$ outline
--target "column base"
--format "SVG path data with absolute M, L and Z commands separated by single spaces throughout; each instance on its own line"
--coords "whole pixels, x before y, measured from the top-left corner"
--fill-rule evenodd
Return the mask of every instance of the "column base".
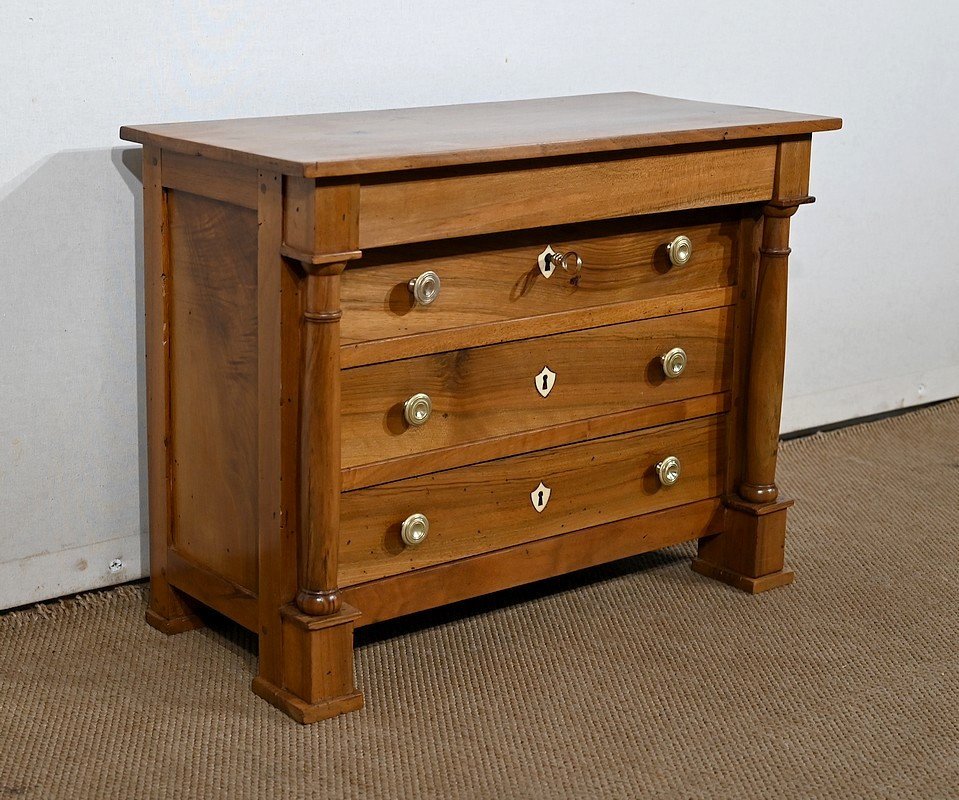
M 699 574 L 719 581 L 751 594 L 755 594 L 791 584 L 795 576 L 791 569 L 784 568 L 780 571 L 757 577 L 748 576 L 710 563 L 699 558 L 695 558 L 691 563 L 691 568 Z
M 338 612 L 322 616 L 303 615 L 293 604 L 281 608 L 282 626 L 282 642 L 281 685 L 260 674 L 252 683 L 253 692 L 301 724 L 308 724 L 363 708 L 363 695 L 354 685 L 353 660 L 353 629 L 360 612 L 344 603 Z
M 793 583 L 794 573 L 784 567 L 784 552 L 787 509 L 793 505 L 793 501 L 787 500 L 774 503 L 752 503 L 738 498 L 726 498 L 724 532 L 699 540 L 698 556 L 692 563 L 693 571 L 753 594 Z

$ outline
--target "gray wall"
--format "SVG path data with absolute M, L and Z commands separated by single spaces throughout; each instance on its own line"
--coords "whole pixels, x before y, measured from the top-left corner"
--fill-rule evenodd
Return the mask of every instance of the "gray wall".
M 844 116 L 845 130 L 816 137 L 811 190 L 821 199 L 795 217 L 784 429 L 793 430 L 959 394 L 959 268 L 959 227 L 952 220 L 959 196 L 955 142 L 959 139 L 957 5 L 937 2 L 644 2 L 315 2 L 33 2 L 6 0 L 0 13 L 0 299 L 0 608 L 138 577 L 146 572 L 139 159 L 116 135 L 119 124 L 421 105 L 635 89 L 654 93 Z

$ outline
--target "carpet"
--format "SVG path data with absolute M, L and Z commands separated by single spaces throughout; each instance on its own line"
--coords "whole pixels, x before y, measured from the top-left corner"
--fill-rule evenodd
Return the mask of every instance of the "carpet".
M 752 598 L 689 570 L 690 546 L 674 548 L 359 631 L 356 681 L 366 696 L 364 711 L 302 728 L 250 693 L 256 662 L 254 638 L 222 618 L 213 627 L 167 638 L 144 624 L 146 586 L 132 585 L 0 615 L 0 798 L 491 798 L 956 798 L 959 787 L 959 401 L 893 418 L 783 443 L 779 475 L 783 494 L 799 499 L 790 516 L 787 562 L 797 573 L 795 585 Z

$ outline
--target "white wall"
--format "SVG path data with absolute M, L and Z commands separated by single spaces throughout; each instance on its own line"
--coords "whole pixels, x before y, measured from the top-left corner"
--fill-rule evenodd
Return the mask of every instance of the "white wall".
M 141 576 L 146 570 L 139 158 L 116 138 L 119 124 L 421 105 L 623 90 L 630 90 L 843 116 L 846 129 L 817 136 L 813 149 L 812 191 L 821 199 L 794 217 L 790 329 L 783 430 L 794 430 L 959 394 L 959 227 L 952 219 L 959 207 L 957 5 L 943 2 L 716 2 L 712 0 L 481 2 L 379 2 L 297 0 L 219 3 L 102 0 L 98 3 L 6 0 L 0 8 L 0 608 Z

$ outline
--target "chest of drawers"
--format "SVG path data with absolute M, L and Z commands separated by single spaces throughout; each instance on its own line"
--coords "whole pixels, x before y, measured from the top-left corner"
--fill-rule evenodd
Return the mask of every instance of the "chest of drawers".
M 303 723 L 361 707 L 352 675 L 352 635 L 356 627 L 693 539 L 699 540 L 695 571 L 754 593 L 791 582 L 783 557 L 787 507 L 774 482 L 784 359 L 788 222 L 807 196 L 811 133 L 839 128 L 838 119 L 626 93 L 436 108 L 124 127 L 120 136 L 143 144 L 144 230 L 151 557 L 150 625 L 171 634 L 199 626 L 198 603 L 213 608 L 259 635 L 259 668 L 253 691 Z

